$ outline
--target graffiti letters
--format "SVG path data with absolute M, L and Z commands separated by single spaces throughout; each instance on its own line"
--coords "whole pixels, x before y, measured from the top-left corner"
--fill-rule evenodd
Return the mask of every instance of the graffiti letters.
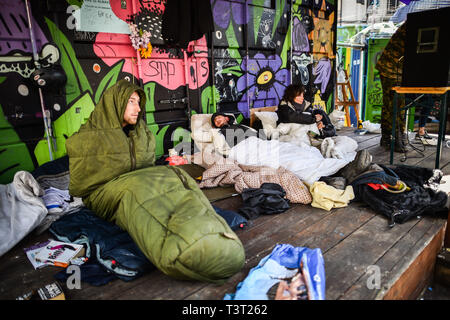
M 160 83 L 169 85 L 170 83 L 171 77 L 175 76 L 175 68 L 176 70 L 175 64 L 169 61 L 159 61 L 153 60 L 148 63 L 149 68 L 144 74 L 148 77 L 153 78 L 157 77 Z

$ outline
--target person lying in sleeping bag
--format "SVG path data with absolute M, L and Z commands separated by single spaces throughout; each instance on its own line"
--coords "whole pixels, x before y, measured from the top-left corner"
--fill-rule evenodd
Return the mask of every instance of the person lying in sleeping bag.
M 218 215 L 196 183 L 185 171 L 176 166 L 155 166 L 155 139 L 143 119 L 147 97 L 141 88 L 125 80 L 121 80 L 105 91 L 85 124 L 65 142 L 68 154 L 70 174 L 69 192 L 72 196 L 81 197 L 85 205 L 103 219 L 112 222 L 128 232 L 139 248 L 156 267 L 167 275 L 179 279 L 190 279 L 217 283 L 221 283 L 241 269 L 245 260 L 244 250 L 241 242 L 222 217 Z
M 247 138 L 253 136 L 265 140 L 267 139 L 265 135 L 263 129 L 258 131 L 253 128 L 247 126 L 242 124 L 237 123 L 235 118 L 233 114 L 227 113 L 217 112 L 211 115 L 211 126 L 218 129 L 221 134 L 225 137 L 225 140 L 229 147 L 231 148 Z
M 301 85 L 295 85 L 293 84 L 286 87 L 283 97 L 279 104 L 277 111 L 278 119 L 278 124 L 282 123 L 317 124 L 320 134 L 318 138 L 323 139 L 327 137 L 331 137 L 336 135 L 336 131 L 328 115 L 324 110 L 318 109 L 313 109 L 310 103 L 304 99 L 304 87 Z

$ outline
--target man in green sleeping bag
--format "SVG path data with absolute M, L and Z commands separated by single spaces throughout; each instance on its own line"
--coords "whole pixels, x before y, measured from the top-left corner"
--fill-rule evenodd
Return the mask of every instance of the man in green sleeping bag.
M 148 259 L 165 274 L 178 279 L 190 279 L 218 283 L 222 283 L 242 268 L 245 258 L 244 250 L 241 242 L 222 217 L 217 214 L 195 181 L 183 170 L 174 166 L 154 166 L 155 158 L 155 139 L 142 118 L 145 108 L 146 96 L 141 88 L 122 79 L 105 91 L 86 123 L 72 136 L 66 142 L 70 168 L 70 180 L 69 191 L 72 196 L 82 197 L 85 205 L 101 217 L 116 224 L 127 231 Z

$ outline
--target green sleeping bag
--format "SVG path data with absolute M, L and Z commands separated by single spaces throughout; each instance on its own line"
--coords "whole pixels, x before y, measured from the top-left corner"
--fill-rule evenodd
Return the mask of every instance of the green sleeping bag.
M 195 181 L 182 169 L 172 166 L 154 166 L 155 156 L 155 139 L 141 118 L 145 108 L 145 94 L 143 90 L 122 79 L 105 92 L 88 120 L 79 131 L 67 140 L 66 145 L 69 157 L 70 173 L 69 191 L 72 196 L 82 197 L 86 206 L 104 219 L 113 222 L 127 231 L 148 259 L 165 274 L 178 279 L 187 279 L 221 283 L 241 269 L 245 259 L 244 249 L 241 242 L 222 217 L 217 214 Z M 122 120 L 128 100 L 133 92 L 139 93 L 141 110 L 137 124 L 129 128 L 128 137 L 122 127 Z

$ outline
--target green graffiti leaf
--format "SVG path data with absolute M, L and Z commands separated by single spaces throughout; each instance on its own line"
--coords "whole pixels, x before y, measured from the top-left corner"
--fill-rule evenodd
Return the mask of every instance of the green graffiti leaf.
M 291 26 L 289 23 L 289 25 L 286 36 L 284 40 L 284 42 L 282 50 L 280 56 L 282 60 L 282 64 L 281 68 L 286 68 L 287 64 L 288 57 L 287 53 L 290 48 L 291 37 L 290 32 Z
M 164 138 L 165 134 L 169 127 L 169 125 L 164 126 L 163 128 L 159 129 L 159 126 L 156 124 L 152 125 L 148 125 L 149 130 L 155 135 L 156 145 L 155 151 L 156 157 L 159 157 L 164 154 Z
M 157 85 L 153 82 L 149 82 L 144 85 L 144 89 L 146 96 L 146 114 L 147 124 L 151 124 L 155 123 L 154 114 L 155 109 L 154 98 L 155 86 Z
M 67 38 L 52 21 L 45 17 L 45 20 L 49 28 L 53 40 L 60 50 L 61 58 L 61 64 L 67 76 L 67 82 L 65 87 L 66 91 L 66 102 L 69 104 L 83 93 L 88 91 L 93 95 L 93 91 L 85 74 L 78 60 L 70 42 Z
M 55 140 L 56 144 L 56 148 L 51 149 L 55 160 L 67 154 L 66 148 L 65 147 L 66 137 L 69 137 L 79 130 L 79 129 L 88 119 L 95 106 L 93 99 L 89 93 L 86 93 L 76 100 L 69 109 L 64 112 L 60 117 L 53 122 L 54 133 L 56 134 Z M 50 161 L 50 159 L 46 137 L 44 134 L 44 138 L 40 140 L 34 150 L 34 154 L 39 165 Z
M 117 79 L 122 69 L 123 63 L 124 65 L 124 60 L 123 60 L 119 62 L 114 66 L 112 68 L 101 81 L 97 89 L 95 96 L 95 103 L 98 103 L 104 91 L 106 90 L 117 82 Z
M 242 123 L 240 122 L 243 121 L 244 118 L 242 114 L 239 114 L 237 118 L 236 117 L 236 122 L 238 123 Z
M 4 115 L 2 106 L 0 104 L 0 184 L 7 184 L 12 181 L 16 172 L 20 170 L 31 171 L 34 169 L 32 158 L 25 143 L 21 141 L 17 133 L 7 120 Z
M 220 96 L 218 91 L 216 87 L 214 86 L 207 86 L 202 92 L 201 97 L 201 101 L 202 113 L 205 114 L 210 113 L 214 113 L 216 110 L 216 101 L 220 101 Z
M 286 1 L 284 0 L 277 0 L 274 23 L 273 25 L 272 36 L 274 36 L 279 22 L 284 11 L 284 9 L 286 5 Z
M 83 0 L 66 0 L 66 2 L 70 5 L 78 6 L 80 9 L 83 3 Z
M 242 58 L 241 57 L 238 50 L 239 46 L 238 42 L 236 38 L 234 27 L 232 23 L 230 23 L 229 26 L 226 31 L 226 35 L 228 42 L 228 49 L 227 49 L 230 54 L 230 56 L 236 59 Z
M 255 43 L 257 43 L 258 32 L 260 27 L 260 23 L 262 15 L 264 8 L 259 6 L 255 6 L 254 8 L 253 6 L 253 17 L 254 35 L 255 40 L 254 38 Z M 256 3 L 257 5 L 259 4 L 257 3 Z M 260 0 L 259 2 L 261 2 Z M 261 5 L 260 3 L 259 5 Z
M 221 71 L 222 74 L 231 73 L 238 76 L 239 77 L 243 75 L 243 73 L 239 65 L 237 65 L 230 67 L 226 68 Z

